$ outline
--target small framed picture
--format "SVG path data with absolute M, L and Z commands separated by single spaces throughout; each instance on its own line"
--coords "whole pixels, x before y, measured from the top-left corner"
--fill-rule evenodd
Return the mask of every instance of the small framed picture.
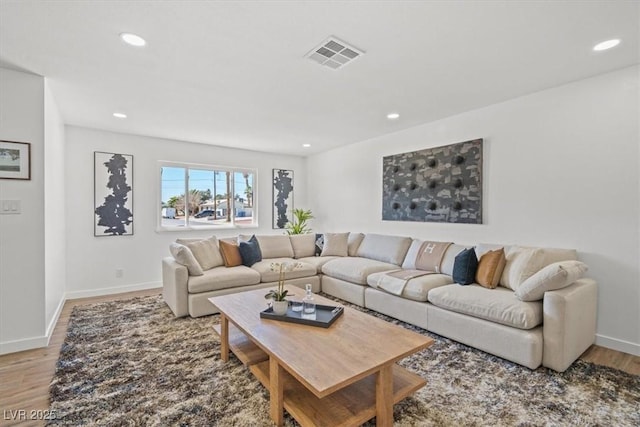
M 30 148 L 31 144 L 29 143 L 6 141 L 0 141 L 0 179 L 12 179 L 29 180 L 31 179 L 30 170 Z

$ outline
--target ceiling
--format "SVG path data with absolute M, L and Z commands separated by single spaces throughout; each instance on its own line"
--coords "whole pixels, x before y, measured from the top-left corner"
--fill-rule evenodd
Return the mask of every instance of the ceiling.
M 640 3 L 633 1 L 295 1 L 225 2 L 201 1 L 60 1 L 0 0 L 0 65 L 46 76 L 66 124 L 151 136 L 302 156 L 349 144 L 638 63 L 640 54 Z M 367 52 L 348 65 L 335 71 L 304 56 L 331 35 Z M 122 31 L 142 35 L 149 43 L 143 48 L 129 47 L 119 39 Z M 594 43 L 617 37 L 623 42 L 612 50 L 598 53 L 591 51 Z M 391 112 L 400 112 L 400 118 L 391 122 L 385 116 Z M 126 112 L 128 119 L 113 118 L 115 111 Z

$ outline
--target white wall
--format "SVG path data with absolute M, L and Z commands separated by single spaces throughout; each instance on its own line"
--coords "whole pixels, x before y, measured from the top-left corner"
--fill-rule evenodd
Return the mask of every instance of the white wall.
M 44 95 L 44 155 L 45 159 L 44 168 L 44 207 L 42 211 L 44 219 L 44 253 L 45 275 L 45 324 L 48 337 L 52 332 L 63 304 L 66 281 L 66 221 L 67 223 L 65 196 L 65 142 L 64 125 L 57 105 L 51 93 L 47 80 L 45 78 Z
M 72 298 L 143 288 L 161 286 L 161 257 L 169 256 L 168 245 L 178 237 L 230 236 L 239 234 L 239 230 L 156 232 L 157 217 L 159 210 L 159 170 L 158 161 L 167 161 L 256 168 L 258 183 L 256 198 L 258 209 L 259 228 L 242 231 L 252 233 L 282 233 L 272 229 L 271 213 L 272 197 L 271 177 L 273 168 L 294 169 L 295 207 L 305 208 L 307 201 L 305 195 L 306 184 L 305 169 L 306 160 L 300 157 L 278 155 L 171 140 L 114 133 L 70 126 L 66 127 L 66 150 L 66 200 L 69 222 L 67 226 L 67 297 Z M 101 151 L 130 154 L 134 155 L 134 236 L 93 237 L 93 216 L 93 151 Z M 115 269 L 124 269 L 123 278 L 116 278 Z
M 555 247 L 577 248 L 580 256 L 590 267 L 589 275 L 599 282 L 598 329 L 598 344 L 640 355 L 639 186 L 639 104 L 638 67 L 633 67 L 534 94 L 316 155 L 308 158 L 310 205 L 317 217 L 314 228 L 323 231 L 358 230 L 466 243 L 487 242 Z M 382 156 L 484 137 L 484 225 L 464 225 L 381 221 L 382 177 Z
M 31 180 L 0 180 L 0 199 L 20 200 L 22 213 L 18 215 L 0 215 L 0 353 L 14 351 L 46 345 L 45 330 L 44 243 L 44 218 L 43 211 L 44 189 L 43 181 L 44 147 L 44 78 L 34 75 L 0 68 L 0 139 L 31 143 Z

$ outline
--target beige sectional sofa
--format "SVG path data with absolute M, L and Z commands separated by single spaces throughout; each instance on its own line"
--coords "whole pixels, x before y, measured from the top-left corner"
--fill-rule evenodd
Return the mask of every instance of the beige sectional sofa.
M 564 371 L 595 341 L 597 286 L 593 280 L 571 273 L 572 265 L 578 264 L 576 250 L 477 244 L 474 249 L 478 259 L 493 249 L 505 248 L 506 260 L 498 288 L 490 289 L 475 283 L 465 286 L 454 283 L 452 278 L 456 257 L 466 247 L 458 244 L 449 244 L 434 272 L 401 280 L 401 287 L 389 288 L 390 273 L 417 272 L 415 262 L 424 242 L 406 237 L 374 234 L 348 233 L 326 233 L 322 256 L 315 256 L 315 235 L 289 236 L 257 236 L 263 260 L 251 266 L 226 267 L 219 263 L 199 276 L 190 276 L 187 268 L 172 257 L 163 258 L 163 296 L 176 316 L 200 316 L 218 312 L 207 300 L 211 296 L 277 285 L 277 274 L 270 270 L 271 262 L 298 261 L 299 269 L 286 276 L 286 282 L 300 287 L 312 283 L 314 292 L 320 291 L 412 324 L 533 369 L 541 365 L 557 371 Z M 538 282 L 549 288 L 535 290 L 524 301 L 519 298 L 521 288 L 514 288 L 514 277 L 523 280 L 522 286 Z

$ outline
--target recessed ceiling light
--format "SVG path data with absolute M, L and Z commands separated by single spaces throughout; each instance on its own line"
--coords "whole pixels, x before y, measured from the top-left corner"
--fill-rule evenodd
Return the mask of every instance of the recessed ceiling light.
M 303 144 L 302 146 L 306 148 L 311 147 L 311 144 L 307 143 Z
M 139 36 L 131 33 L 120 33 L 120 38 L 126 43 L 132 46 L 138 47 L 142 47 L 146 45 L 146 40 Z
M 593 48 L 594 51 L 602 51 L 610 49 L 620 44 L 620 39 L 612 39 L 610 40 L 604 41 L 595 45 Z
M 112 114 L 114 115 L 113 116 L 117 118 L 121 118 L 122 119 L 127 118 L 127 115 L 123 113 L 117 112 Z
M 389 113 L 388 115 L 387 113 L 387 118 L 393 120 L 397 119 L 401 116 L 397 113 Z

